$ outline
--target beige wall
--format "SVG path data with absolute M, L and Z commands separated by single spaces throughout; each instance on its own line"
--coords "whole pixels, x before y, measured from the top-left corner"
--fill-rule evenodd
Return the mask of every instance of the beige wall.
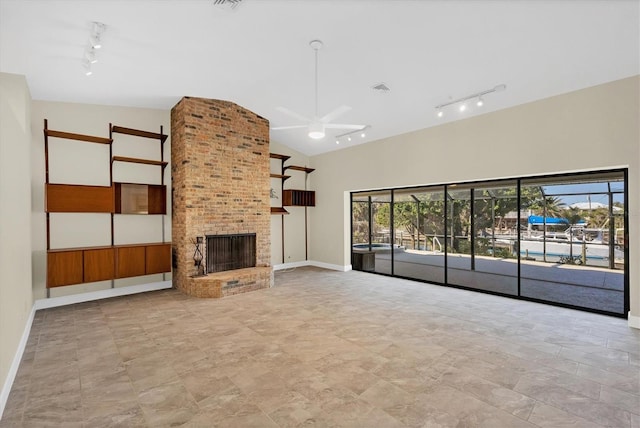
M 32 152 L 31 174 L 34 210 L 33 247 L 34 261 L 33 290 L 35 299 L 45 298 L 46 294 L 46 236 L 44 206 L 44 191 L 45 175 L 43 130 L 44 118 L 48 119 L 49 129 L 103 137 L 109 137 L 109 123 L 120 126 L 155 132 L 159 132 L 162 124 L 164 134 L 170 134 L 170 111 L 163 110 L 41 101 L 33 101 L 31 114 Z M 109 146 L 50 137 L 49 142 L 49 179 L 51 183 L 109 185 Z M 50 216 L 51 249 L 61 248 L 110 245 L 110 214 L 56 213 Z M 114 220 L 115 244 L 162 242 L 162 228 L 164 223 L 165 241 L 171 241 L 171 206 L 168 202 L 168 215 L 164 217 L 139 215 L 117 215 Z M 160 143 L 156 140 L 140 138 L 114 133 L 113 155 L 160 160 Z M 113 181 L 158 184 L 161 180 L 160 167 L 154 166 L 120 163 L 114 163 Z M 93 283 L 60 287 L 51 289 L 51 297 L 95 291 L 110 288 L 111 280 Z M 164 280 L 162 274 L 115 280 L 115 287 L 150 283 Z M 165 170 L 164 180 L 168 188 L 168 201 L 170 201 L 170 165 Z M 164 145 L 164 160 L 170 162 L 170 137 Z M 168 273 L 164 278 L 168 280 L 172 277 Z
M 31 245 L 31 213 L 30 140 L 30 109 L 31 99 L 24 76 L 0 73 L 0 238 L 0 388 L 8 379 L 9 371 L 31 312 L 33 301 L 31 285 L 32 280 Z
M 313 157 L 310 165 L 314 167 L 313 184 L 319 203 L 311 213 L 311 260 L 346 266 L 350 263 L 349 244 L 349 191 L 374 188 L 430 184 L 621 167 L 629 167 L 629 193 L 631 314 L 640 317 L 640 197 L 639 76 L 629 78 L 503 110 Z
M 284 216 L 276 215 L 271 215 L 271 265 L 278 265 L 284 263 L 300 262 L 305 260 L 305 207 L 285 207 L 289 214 Z M 284 165 L 309 166 L 309 158 L 305 155 L 279 143 L 270 141 L 270 152 L 285 155 L 291 156 Z M 289 170 L 285 174 L 291 177 L 284 182 L 284 189 L 300 189 L 311 188 L 314 172 L 305 177 L 305 172 Z M 280 206 L 282 202 L 282 197 L 279 193 L 280 179 L 271 178 L 271 186 L 278 192 L 278 199 L 271 199 L 272 206 Z M 271 172 L 280 174 L 281 160 L 271 159 Z M 284 223 L 284 262 L 282 252 L 282 227 Z M 309 215 L 314 208 L 308 208 Z

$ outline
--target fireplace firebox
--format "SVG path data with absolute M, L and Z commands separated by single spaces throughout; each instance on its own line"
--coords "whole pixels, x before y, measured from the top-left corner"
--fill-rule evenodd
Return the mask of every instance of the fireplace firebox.
M 220 272 L 225 271 L 254 267 L 256 266 L 256 233 L 249 234 L 206 235 L 206 268 L 208 273 Z

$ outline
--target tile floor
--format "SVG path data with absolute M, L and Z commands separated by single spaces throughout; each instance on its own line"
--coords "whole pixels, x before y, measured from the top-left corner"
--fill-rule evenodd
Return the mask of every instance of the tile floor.
M 106 426 L 141 427 L 174 426 L 197 427 L 284 427 L 307 426 L 332 427 L 640 427 L 640 331 L 627 328 L 626 320 L 359 272 L 342 273 L 312 268 L 300 268 L 291 272 L 276 272 L 276 287 L 218 300 L 188 298 L 173 289 L 46 310 L 37 311 L 28 343 L 0 427 L 99 427 Z

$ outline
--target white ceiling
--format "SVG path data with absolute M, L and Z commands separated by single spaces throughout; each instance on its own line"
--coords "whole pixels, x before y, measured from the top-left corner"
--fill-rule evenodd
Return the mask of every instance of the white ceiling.
M 325 46 L 319 53 L 319 108 L 320 116 L 343 104 L 353 108 L 335 122 L 370 124 L 367 138 L 337 145 L 331 136 L 341 132 L 331 129 L 323 141 L 310 140 L 304 129 L 271 132 L 271 138 L 308 155 L 312 155 L 415 130 L 639 74 L 640 34 L 640 6 L 637 0 L 460 1 L 348 0 L 244 0 L 237 9 L 215 5 L 213 0 L 101 0 L 70 1 L 40 0 L 0 0 L 0 71 L 26 75 L 33 99 L 171 109 L 183 95 L 230 100 L 270 120 L 272 127 L 297 123 L 276 109 L 279 105 L 311 117 L 314 112 L 314 54 L 308 41 L 321 38 Z M 452 110 L 441 120 L 434 116 L 436 105 L 499 85 L 507 84 L 506 91 L 486 96 L 484 108 L 462 114 Z M 93 20 L 107 24 L 93 76 L 85 77 L 81 62 Z M 392 90 L 385 94 L 373 92 L 370 86 L 384 81 Z

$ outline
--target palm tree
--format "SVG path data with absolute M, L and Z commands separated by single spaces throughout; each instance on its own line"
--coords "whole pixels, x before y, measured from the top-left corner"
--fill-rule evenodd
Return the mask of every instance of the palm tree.
M 580 210 L 573 207 L 571 207 L 564 210 L 562 217 L 568 221 L 570 226 L 569 229 L 570 234 L 569 239 L 570 243 L 569 246 L 570 252 L 569 256 L 571 261 L 573 261 L 573 227 L 582 219 Z
M 546 196 L 544 201 L 543 208 L 546 209 L 546 216 L 555 217 L 562 217 L 566 208 L 566 204 L 559 198 L 555 196 Z

